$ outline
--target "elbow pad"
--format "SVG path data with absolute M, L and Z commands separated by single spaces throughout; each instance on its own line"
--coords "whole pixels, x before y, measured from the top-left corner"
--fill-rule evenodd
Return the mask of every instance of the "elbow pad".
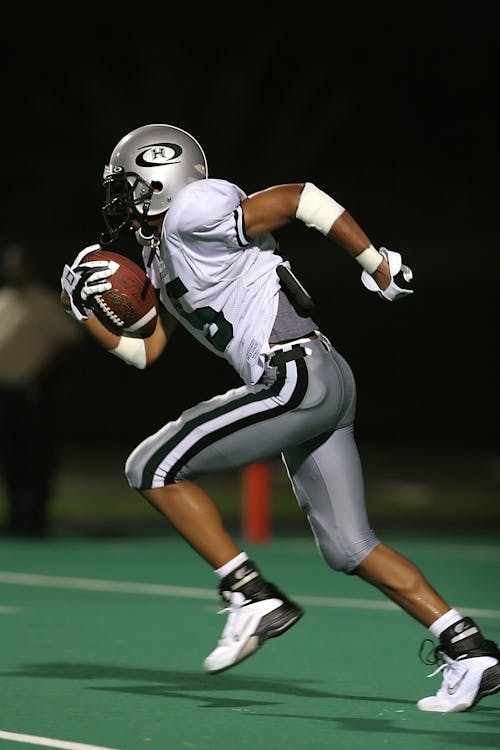
M 326 236 L 333 224 L 346 209 L 338 203 L 331 197 L 311 183 L 306 182 L 302 190 L 299 200 L 296 212 L 296 218 L 305 223 L 307 227 L 316 229 Z

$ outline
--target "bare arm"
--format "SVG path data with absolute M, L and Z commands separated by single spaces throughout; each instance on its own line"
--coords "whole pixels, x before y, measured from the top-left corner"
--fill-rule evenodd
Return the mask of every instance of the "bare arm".
M 155 362 L 164 350 L 171 336 L 177 325 L 177 320 L 160 304 L 159 309 L 159 313 L 155 330 L 149 337 L 144 339 L 144 343 L 146 352 L 146 366 L 149 366 Z M 95 315 L 91 313 L 88 319 L 82 322 L 87 330 L 98 342 L 103 348 L 109 351 L 114 349 L 118 346 L 121 337 L 111 331 L 103 325 Z M 68 296 L 65 291 L 61 291 L 61 302 L 67 310 L 69 306 L 69 301 Z
M 242 202 L 246 234 L 250 238 L 267 231 L 273 231 L 289 223 L 296 218 L 297 208 L 304 183 L 294 183 L 274 186 L 251 195 Z M 327 236 L 350 254 L 354 258 L 371 244 L 370 239 L 348 211 L 344 210 L 333 223 Z M 389 285 L 391 278 L 388 262 L 384 260 L 372 275 L 380 289 L 384 289 Z

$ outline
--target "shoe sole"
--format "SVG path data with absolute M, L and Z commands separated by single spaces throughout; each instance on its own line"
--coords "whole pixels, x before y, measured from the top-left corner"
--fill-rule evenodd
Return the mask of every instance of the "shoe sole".
M 473 708 L 484 698 L 494 694 L 500 691 L 500 681 L 499 683 L 489 688 L 480 690 L 471 704 L 459 704 L 455 706 L 451 709 L 447 711 L 434 711 L 441 713 L 448 713 L 465 712 L 469 711 Z M 419 709 L 425 711 L 429 709 Z
M 264 616 L 261 620 L 255 633 L 249 637 L 238 655 L 238 658 L 226 666 L 216 669 L 206 670 L 209 675 L 219 674 L 241 663 L 258 650 L 267 640 L 282 635 L 298 622 L 305 612 L 296 606 L 293 609 L 293 615 L 283 623 L 279 623 L 280 618 L 277 616 L 280 608 Z M 276 619 L 275 623 L 271 622 Z

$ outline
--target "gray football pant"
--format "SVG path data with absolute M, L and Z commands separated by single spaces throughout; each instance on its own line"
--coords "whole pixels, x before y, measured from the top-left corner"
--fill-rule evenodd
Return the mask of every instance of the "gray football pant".
M 350 367 L 325 337 L 307 343 L 307 356 L 274 367 L 268 366 L 262 379 L 255 385 L 233 389 L 184 411 L 178 419 L 167 424 L 136 447 L 127 460 L 125 470 L 130 486 L 139 489 L 160 487 L 184 479 L 194 479 L 199 475 L 239 468 L 281 454 L 298 503 L 306 513 L 319 549 L 327 564 L 337 570 L 352 572 L 379 542 L 368 522 L 365 505 L 363 474 L 353 431 L 356 397 L 355 381 Z

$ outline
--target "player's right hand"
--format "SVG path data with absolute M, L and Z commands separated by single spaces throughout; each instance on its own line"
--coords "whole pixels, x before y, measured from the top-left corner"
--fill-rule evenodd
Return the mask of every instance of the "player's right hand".
M 69 310 L 80 323 L 87 320 L 91 312 L 86 303 L 90 295 L 98 294 L 111 289 L 112 285 L 107 279 L 113 274 L 114 270 L 107 261 L 85 261 L 85 257 L 91 253 L 100 249 L 100 245 L 91 245 L 80 251 L 71 265 L 65 264 L 61 278 L 62 291 L 66 293 L 69 301 Z
M 376 277 L 377 275 L 377 270 L 372 276 L 365 271 L 362 272 L 361 280 L 365 287 L 371 291 L 377 292 L 380 297 L 389 301 L 395 301 L 415 292 L 408 286 L 413 277 L 413 273 L 411 269 L 402 263 L 401 254 L 383 247 L 379 251 L 389 266 L 390 279 L 389 284 L 382 289 L 377 282 L 382 281 Z

